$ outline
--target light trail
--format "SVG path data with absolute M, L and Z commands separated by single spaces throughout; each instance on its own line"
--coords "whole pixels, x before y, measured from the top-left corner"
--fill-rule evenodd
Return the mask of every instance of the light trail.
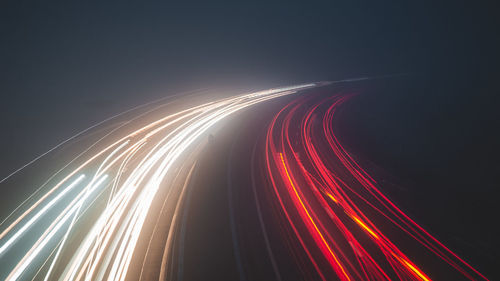
M 134 280 L 169 279 L 174 252 L 175 236 L 182 224 L 181 213 L 195 167 L 207 135 L 231 115 L 253 105 L 323 85 L 319 82 L 234 96 L 189 107 L 138 126 L 129 120 L 126 125 L 117 127 L 89 147 L 51 176 L 47 182 L 8 216 L 0 236 L 0 260 L 15 263 L 4 272 L 0 272 L 0 277 L 10 281 L 22 279 L 72 281 Z M 431 280 L 432 272 L 427 272 L 425 265 L 415 261 L 415 254 L 402 248 L 379 223 L 383 221 L 393 226 L 447 265 L 470 280 L 488 280 L 484 276 L 413 221 L 379 190 L 379 185 L 349 154 L 338 139 L 333 124 L 339 107 L 353 95 L 338 95 L 312 104 L 312 99 L 301 98 L 289 104 L 276 115 L 268 128 L 265 143 L 265 170 L 270 180 L 269 190 L 288 230 L 314 268 L 317 277 L 323 280 Z M 264 234 L 267 249 L 276 277 L 281 278 L 271 247 L 270 237 Z M 264 231 L 263 203 L 256 201 L 260 225 Z M 145 269 L 150 261 L 157 261 L 158 273 Z M 164 234 L 159 235 L 159 222 L 169 222 Z M 165 238 L 161 246 L 161 253 L 154 253 L 160 237 Z M 36 228 L 41 235 L 26 235 L 30 229 Z M 146 116 L 165 105 L 160 105 L 139 116 Z M 256 183 L 252 182 L 253 193 L 257 201 Z M 241 267 L 239 272 L 242 277 L 244 273 Z
M 352 280 L 346 272 L 343 266 L 339 261 L 333 251 L 331 247 L 327 242 L 324 236 L 319 229 L 307 208 L 304 203 L 302 197 L 297 190 L 294 184 L 284 160 L 283 156 L 280 152 L 280 156 L 282 167 L 288 181 L 287 182 L 293 191 L 294 197 L 299 204 L 298 204 L 301 208 L 299 213 L 306 219 L 310 232 L 315 238 L 315 240 L 321 242 L 322 246 L 320 247 L 325 253 L 329 260 L 333 260 L 334 267 L 337 272 L 337 275 L 343 280 Z M 323 250 L 326 249 L 327 251 Z
M 436 239 L 405 214 L 379 190 L 379 185 L 354 159 L 342 145 L 336 134 L 335 120 L 338 110 L 352 95 L 339 94 L 316 103 L 312 98 L 300 98 L 290 103 L 275 115 L 268 128 L 265 145 L 267 173 L 270 179 L 272 191 L 291 234 L 297 238 L 302 249 L 314 267 L 318 277 L 324 280 L 334 279 L 347 280 L 431 280 L 432 272 L 427 273 L 410 258 L 414 253 L 405 253 L 394 237 L 393 233 L 385 233 L 373 222 L 390 224 L 414 241 L 416 247 L 428 249 L 424 254 L 443 262 L 442 271 L 451 271 L 470 280 L 488 280 L 487 278 Z M 324 256 L 310 254 L 319 250 Z M 330 267 L 320 267 L 326 262 Z
M 0 255 L 4 253 L 9 246 L 11 245 L 43 215 L 57 202 L 65 195 L 81 182 L 85 177 L 84 175 L 81 175 L 75 180 L 54 198 L 50 201 L 27 222 L 6 241 L 0 248 Z
M 58 232 L 67 221 L 77 213 L 77 211 L 90 195 L 106 180 L 107 176 L 103 176 L 89 189 L 85 196 L 81 199 L 80 203 L 76 205 L 68 212 L 64 216 L 49 233 L 44 239 L 37 243 L 36 247 L 32 248 L 27 256 L 26 255 L 23 259 L 9 275 L 5 281 L 13 281 L 17 280 L 30 264 L 45 247 L 52 239 Z
M 83 162 L 67 172 L 63 179 L 44 191 L 38 190 L 31 206 L 23 207 L 27 202 L 23 202 L 18 211 L 19 215 L 10 221 L 2 233 L 2 237 L 12 237 L 0 249 L 0 253 L 8 251 L 16 246 L 17 239 L 36 221 L 41 221 L 45 230 L 38 240 L 22 257 L 6 277 L 9 281 L 27 277 L 32 270 L 43 280 L 124 280 L 135 273 L 129 272 L 139 239 L 149 239 L 149 237 L 141 238 L 145 223 L 160 188 L 181 189 L 177 194 L 185 194 L 186 185 L 173 186 L 168 180 L 175 178 L 182 158 L 194 152 L 193 147 L 202 141 L 206 132 L 228 116 L 255 104 L 315 87 L 315 83 L 274 89 L 227 98 L 195 106 L 166 116 L 123 135 L 100 150 L 87 155 Z M 83 176 L 67 187 L 63 188 L 72 177 L 83 172 L 88 175 L 90 179 L 85 188 L 67 202 L 60 200 L 65 196 L 69 196 L 71 189 L 83 180 Z M 41 220 L 49 210 L 53 210 L 56 203 L 65 205 L 56 218 L 51 221 Z M 85 203 L 91 194 L 95 194 L 97 186 L 105 187 L 91 203 Z M 113 180 L 109 184 L 103 185 L 104 180 L 110 176 Z M 67 243 L 70 239 L 80 239 L 79 244 Z M 16 232 L 18 225 L 27 219 L 29 221 Z M 46 270 L 37 269 L 38 264 L 46 266 Z M 47 252 L 54 256 L 43 256 Z M 168 204 L 178 204 L 173 201 Z

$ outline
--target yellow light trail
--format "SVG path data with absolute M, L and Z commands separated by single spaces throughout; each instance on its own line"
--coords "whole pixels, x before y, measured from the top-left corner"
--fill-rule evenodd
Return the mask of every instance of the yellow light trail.
M 379 236 L 373 231 L 364 223 L 361 220 L 354 216 L 351 216 L 354 221 L 370 234 L 374 237 L 374 238 L 379 239 Z
M 410 269 L 419 276 L 422 280 L 426 281 L 430 281 L 422 272 L 410 263 L 404 259 L 400 258 L 401 261 Z

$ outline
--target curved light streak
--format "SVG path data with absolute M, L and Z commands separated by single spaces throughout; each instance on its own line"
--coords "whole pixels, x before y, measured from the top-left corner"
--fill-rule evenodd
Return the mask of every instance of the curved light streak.
M 181 157 L 187 157 L 209 129 L 230 115 L 255 104 L 294 93 L 318 85 L 313 83 L 296 86 L 274 89 L 242 95 L 211 102 L 185 109 L 152 122 L 127 134 L 87 157 L 79 166 L 68 171 L 64 178 L 40 194 L 34 202 L 24 210 L 18 209 L 20 214 L 8 224 L 0 235 L 5 238 L 10 236 L 24 220 L 29 220 L 13 238 L 17 238 L 28 228 L 31 223 L 41 218 L 57 204 L 67 204 L 53 221 L 43 221 L 47 228 L 39 239 L 8 274 L 7 280 L 17 280 L 26 273 L 29 267 L 43 264 L 49 268 L 45 271 L 36 271 L 46 280 L 123 280 L 127 277 L 135 251 L 152 204 L 160 188 L 176 188 L 168 184 L 168 178 L 176 177 L 174 168 L 179 165 Z M 90 177 L 90 181 L 83 190 L 66 203 L 59 200 L 64 196 L 69 196 L 69 188 L 63 188 L 72 177 L 84 171 Z M 108 176 L 113 180 L 105 187 L 89 205 L 82 209 L 87 199 Z M 92 208 L 97 217 L 90 227 L 84 227 L 80 221 Z M 66 242 L 73 233 L 82 233 L 86 232 L 78 248 Z M 51 250 L 51 256 L 42 256 L 42 250 L 54 244 L 59 247 L 55 252 Z M 12 239 L 1 251 L 6 251 L 14 246 L 17 239 Z M 62 236 L 61 243 L 52 243 L 55 238 Z M 49 200 L 53 194 L 57 194 L 54 199 Z M 105 204 L 95 204 L 101 200 Z M 41 211 L 32 215 L 40 207 Z M 178 188 L 186 189 L 186 185 Z
M 382 193 L 379 188 L 380 184 L 361 167 L 342 145 L 338 138 L 335 126 L 339 108 L 354 95 L 339 94 L 314 103 L 313 98 L 300 98 L 290 103 L 275 115 L 268 128 L 266 138 L 266 165 L 273 192 L 286 222 L 290 227 L 290 231 L 298 240 L 302 249 L 314 267 L 319 278 L 326 280 L 336 277 L 341 280 L 431 280 L 432 273 L 427 273 L 424 266 L 417 265 L 409 253 L 394 241 L 394 233 L 386 233 L 381 222 L 394 226 L 405 235 L 427 250 L 426 255 L 434 256 L 443 261 L 442 271 L 454 269 L 454 274 L 458 274 L 470 280 L 488 280 L 486 277 L 435 238 L 409 217 Z M 312 255 L 318 250 L 324 255 Z M 320 267 L 326 262 L 330 267 Z

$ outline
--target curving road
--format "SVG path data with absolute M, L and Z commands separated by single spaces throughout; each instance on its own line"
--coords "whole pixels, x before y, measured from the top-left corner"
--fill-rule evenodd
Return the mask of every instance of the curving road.
M 97 124 L 62 143 L 6 177 L 0 183 L 14 185 L 36 162 L 53 163 L 46 169 L 53 170 L 27 199 L 4 218 L 0 226 L 0 278 L 7 280 L 345 280 L 470 280 L 489 280 L 404 213 L 384 192 L 384 188 L 344 147 L 337 130 L 339 111 L 354 95 L 340 86 L 360 79 L 331 83 L 314 83 L 273 89 L 219 99 L 200 93 L 181 95 L 157 101 L 138 107 Z M 62 164 L 44 158 L 58 151 L 69 155 Z

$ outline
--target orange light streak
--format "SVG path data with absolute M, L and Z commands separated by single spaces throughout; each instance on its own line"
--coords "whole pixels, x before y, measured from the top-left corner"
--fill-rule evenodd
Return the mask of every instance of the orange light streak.
M 310 215 L 302 200 L 299 195 L 295 186 L 291 178 L 285 163 L 282 152 L 278 154 L 280 154 L 281 162 L 282 162 L 285 173 L 296 196 L 299 201 L 309 220 L 313 226 L 315 230 L 321 239 L 323 243 L 327 248 L 330 254 L 333 258 L 341 270 L 344 275 L 347 279 L 347 280 L 351 280 L 338 259 L 327 242 L 314 221 Z

